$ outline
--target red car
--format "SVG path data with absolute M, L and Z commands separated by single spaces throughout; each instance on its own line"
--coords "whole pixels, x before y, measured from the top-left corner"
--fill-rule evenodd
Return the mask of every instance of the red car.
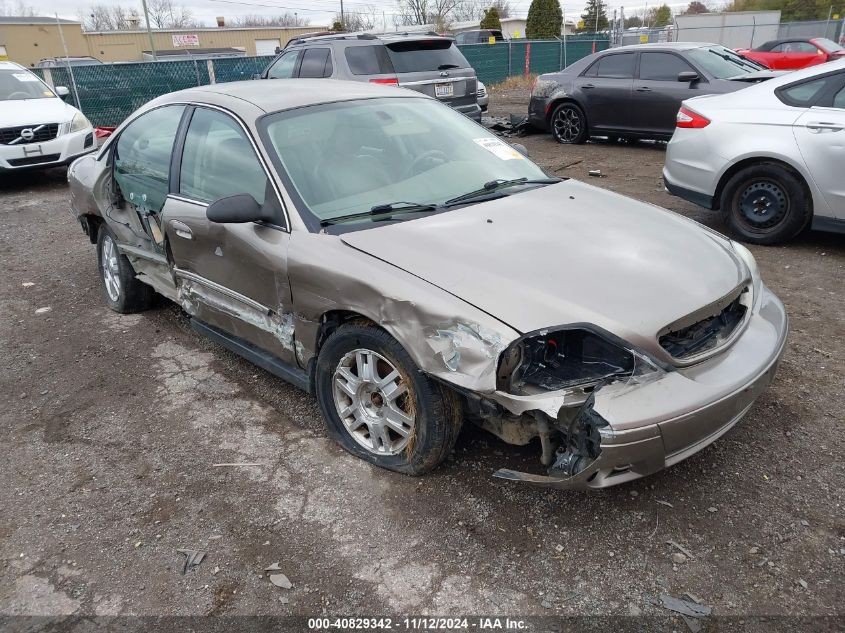
M 805 39 L 793 38 L 769 41 L 754 49 L 738 49 L 738 53 L 771 69 L 784 70 L 792 70 L 806 67 L 845 57 L 845 48 L 826 38 L 817 38 Z

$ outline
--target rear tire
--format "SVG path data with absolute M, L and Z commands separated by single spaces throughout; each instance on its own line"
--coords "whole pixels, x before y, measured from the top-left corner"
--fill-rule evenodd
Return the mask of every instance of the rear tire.
M 797 175 L 783 166 L 773 163 L 760 163 L 741 170 L 730 179 L 723 190 L 721 201 L 721 210 L 723 219 L 728 228 L 743 241 L 756 244 L 767 245 L 775 244 L 792 239 L 808 226 L 812 218 L 812 207 L 811 198 L 804 184 Z
M 411 475 L 421 475 L 435 468 L 450 454 L 460 430 L 462 421 L 460 402 L 455 394 L 420 371 L 403 347 L 385 331 L 373 325 L 357 322 L 343 326 L 330 335 L 320 350 L 316 371 L 316 392 L 319 405 L 331 436 L 348 452 L 379 467 Z
M 152 288 L 136 279 L 135 272 L 126 256 L 119 252 L 116 238 L 104 222 L 99 226 L 97 241 L 97 255 L 98 269 L 103 286 L 103 297 L 108 307 L 116 312 L 125 314 L 147 310 L 153 302 L 155 293 Z
M 588 138 L 588 128 L 586 116 L 583 111 L 577 104 L 570 102 L 564 102 L 556 107 L 550 119 L 550 128 L 553 138 L 558 142 L 562 144 L 583 144 Z

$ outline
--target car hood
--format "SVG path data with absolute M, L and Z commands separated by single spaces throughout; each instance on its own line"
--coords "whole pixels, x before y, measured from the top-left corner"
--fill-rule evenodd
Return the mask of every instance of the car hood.
M 57 97 L 53 98 L 0 101 L 0 118 L 4 127 L 15 127 L 29 125 L 37 125 L 47 123 L 63 123 L 71 120 L 77 110 Z
M 772 70 L 764 69 L 762 70 L 756 71 L 729 78 L 728 81 L 751 83 L 755 83 L 781 76 L 790 72 L 791 71 L 777 70 Z
M 346 244 L 400 268 L 435 285 L 495 317 L 521 333 L 559 325 L 586 322 L 603 328 L 635 344 L 654 348 L 658 330 L 730 293 L 749 275 L 726 238 L 672 212 L 579 182 L 570 180 L 428 217 L 341 235 Z

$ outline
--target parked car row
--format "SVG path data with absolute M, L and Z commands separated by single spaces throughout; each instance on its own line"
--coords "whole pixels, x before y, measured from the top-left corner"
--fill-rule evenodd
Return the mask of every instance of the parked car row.
M 539 76 L 533 88 L 529 108 L 529 121 L 537 128 L 548 130 L 558 143 L 584 143 L 592 136 L 669 140 L 663 179 L 669 192 L 713 210 L 720 210 L 728 229 L 745 241 L 769 245 L 791 239 L 808 227 L 845 233 L 845 191 L 842 178 L 845 159 L 845 59 L 838 58 L 794 72 L 766 70 L 756 62 L 718 45 L 691 43 L 635 45 L 612 49 L 586 58 L 557 73 Z

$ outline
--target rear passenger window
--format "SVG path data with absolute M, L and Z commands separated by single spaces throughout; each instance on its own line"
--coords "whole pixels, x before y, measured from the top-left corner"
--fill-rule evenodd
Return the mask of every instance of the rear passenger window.
M 220 112 L 204 108 L 197 108 L 192 116 L 184 144 L 180 175 L 180 194 L 199 201 L 209 202 L 225 196 L 247 193 L 252 195 L 259 204 L 264 204 L 268 180 L 251 144 L 242 128 L 229 116 Z
M 835 75 L 830 76 L 781 88 L 776 90 L 776 94 L 781 101 L 786 104 L 797 107 L 812 107 L 830 85 L 834 82 L 838 82 L 839 78 Z
M 332 71 L 331 62 L 330 49 L 326 48 L 312 48 L 304 51 L 299 73 L 299 78 L 318 78 L 329 77 Z M 325 71 L 328 70 L 328 75 Z
M 653 53 L 647 52 L 641 54 L 639 76 L 641 80 L 664 81 L 677 81 L 678 75 L 682 72 L 694 72 L 693 68 L 682 59 L 674 54 L 668 53 Z
M 603 78 L 623 78 L 621 79 L 633 78 L 634 62 L 635 57 L 633 53 L 626 53 L 624 54 L 607 55 L 599 60 L 597 66 L 597 74 L 592 76 Z
M 356 75 L 370 75 L 389 74 L 394 72 L 392 65 L 387 55 L 386 48 L 382 45 L 369 45 L 365 46 L 354 46 L 346 48 L 345 52 L 345 56 L 351 72 Z

